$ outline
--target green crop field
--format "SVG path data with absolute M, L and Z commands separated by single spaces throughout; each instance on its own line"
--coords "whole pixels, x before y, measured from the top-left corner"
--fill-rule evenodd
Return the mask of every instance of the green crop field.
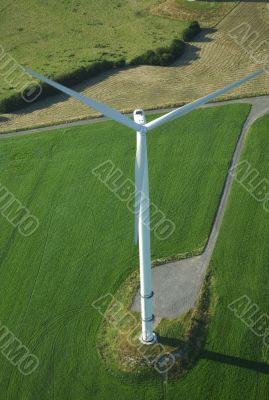
M 157 0 L 132 0 L 128 1 L 116 0 L 96 0 L 92 1 L 82 0 L 64 0 L 57 2 L 50 0 L 45 2 L 33 0 L 19 0 L 15 2 L 4 0 L 1 4 L 0 9 L 1 23 L 0 27 L 1 45 L 7 53 L 14 57 L 18 63 L 52 76 L 67 73 L 100 60 L 117 60 L 123 57 L 128 61 L 150 49 L 170 45 L 172 39 L 181 37 L 182 30 L 187 26 L 187 22 L 175 21 L 152 15 L 150 10 Z M 0 99 L 4 98 L 13 93 L 12 86 L 2 78 L 0 86 Z
M 124 177 L 133 179 L 135 148 L 135 135 L 130 131 L 110 121 L 79 127 L 20 137 L 1 139 L 1 182 L 39 219 L 40 227 L 31 237 L 24 237 L 2 217 L 0 243 L 1 267 L 0 272 L 1 288 L 0 319 L 40 360 L 39 368 L 31 375 L 25 377 L 0 354 L 0 390 L 4 399 L 16 400 L 75 399 L 163 399 L 163 381 L 142 384 L 138 386 L 120 382 L 105 371 L 96 351 L 95 338 L 102 319 L 91 303 L 107 293 L 114 293 L 121 283 L 138 266 L 137 249 L 133 243 L 133 214 L 92 173 L 92 169 L 109 159 L 124 172 Z M 149 136 L 149 151 L 151 200 L 176 224 L 176 230 L 169 240 L 159 241 L 153 235 L 152 242 L 153 258 L 172 255 L 200 248 L 206 242 L 240 130 L 249 110 L 249 105 L 231 105 L 200 110 L 158 129 Z M 182 398 L 207 398 L 215 383 L 214 377 L 225 379 L 226 365 L 202 361 L 187 377 L 175 384 L 168 384 L 168 398 L 175 398 L 175 393 L 182 393 Z M 236 244 L 242 230 L 228 231 L 226 222 L 221 236 L 223 245 L 215 252 L 213 264 L 218 278 L 217 292 L 222 296 L 227 289 L 227 281 L 234 271 L 237 277 L 236 259 L 222 251 L 225 245 L 240 249 Z M 228 329 L 243 329 L 238 322 L 223 317 L 222 310 L 218 310 L 210 331 L 210 348 L 229 353 Z M 234 280 L 236 296 L 244 282 L 266 282 L 265 278 L 249 277 L 256 265 L 243 263 L 239 268 L 245 271 L 245 277 L 238 283 Z M 243 221 L 248 212 L 254 213 L 255 208 L 241 208 L 242 219 L 232 218 L 234 228 Z M 235 355 L 236 342 L 231 345 L 231 355 Z M 194 382 L 200 382 L 199 397 Z M 225 300 L 217 306 L 226 309 Z M 236 372 L 244 377 L 244 370 Z M 240 354 L 240 348 L 236 348 L 236 355 Z M 251 227 L 250 235 L 256 234 Z M 221 384 L 215 390 L 221 390 Z M 255 377 L 258 373 L 250 372 Z

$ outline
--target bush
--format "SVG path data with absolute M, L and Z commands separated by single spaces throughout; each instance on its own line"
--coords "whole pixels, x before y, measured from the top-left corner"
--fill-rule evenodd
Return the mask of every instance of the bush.
M 130 65 L 152 65 L 165 66 L 170 64 L 183 54 L 185 49 L 185 45 L 183 41 L 179 39 L 175 39 L 171 44 L 171 46 L 167 48 L 163 47 L 159 48 L 154 51 L 150 50 L 139 56 L 131 60 Z
M 201 29 L 200 25 L 198 21 L 192 21 L 190 24 L 190 29 L 191 29 L 196 33 L 194 34 L 198 34 L 201 30 Z
M 200 26 L 198 22 L 199 21 L 194 21 L 192 22 L 191 22 L 188 28 L 184 29 L 182 33 L 182 37 L 185 42 L 188 42 L 192 40 L 201 30 Z
M 9 112 L 14 111 L 20 108 L 27 103 L 21 98 L 21 94 L 20 93 L 16 93 L 4 99 L 0 102 L 0 112 L 4 113 L 8 113 Z
M 115 68 L 124 68 L 126 65 L 126 60 L 123 58 L 120 59 L 116 61 L 115 62 L 114 64 Z

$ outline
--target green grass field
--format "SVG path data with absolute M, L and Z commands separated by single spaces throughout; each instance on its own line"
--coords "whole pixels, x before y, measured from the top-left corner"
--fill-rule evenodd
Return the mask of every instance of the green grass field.
M 52 1 L 20 0 L 13 2 L 2 0 L 0 8 L 1 24 L 0 28 L 1 44 L 5 51 L 14 57 L 18 63 L 51 76 L 67 73 L 100 60 L 117 60 L 123 57 L 128 61 L 150 49 L 170 45 L 172 39 L 181 37 L 182 30 L 187 26 L 187 22 L 172 21 L 163 17 L 152 16 L 150 10 L 157 0 L 132 0 L 128 1 L 116 0 L 107 1 L 103 0 L 88 1 L 84 0 L 63 0 L 59 2 Z M 14 93 L 11 86 L 2 78 L 0 85 L 0 100 Z
M 40 358 L 40 365 L 37 371 L 26 378 L 1 355 L 0 360 L 1 370 L 0 389 L 5 399 L 43 399 L 162 399 L 163 382 L 134 386 L 121 383 L 105 371 L 96 352 L 95 337 L 102 318 L 91 305 L 92 301 L 109 292 L 113 293 L 138 264 L 137 249 L 133 244 L 133 216 L 126 207 L 92 175 L 92 169 L 109 158 L 125 172 L 127 177 L 133 178 L 135 147 L 135 137 L 133 133 L 112 122 L 103 122 L 81 127 L 21 137 L 1 139 L 1 184 L 7 186 L 40 221 L 40 228 L 29 238 L 23 237 L 2 217 L 2 232 L 0 237 L 1 259 L 0 279 L 2 284 L 1 290 L 0 321 L 9 327 L 30 350 Z M 248 105 L 232 105 L 223 107 L 199 110 L 177 121 L 172 122 L 149 136 L 149 150 L 151 199 L 176 225 L 176 230 L 169 240 L 161 242 L 153 237 L 152 246 L 153 258 L 176 254 L 198 248 L 206 242 L 231 158 L 242 124 L 249 110 Z M 192 377 L 200 371 L 200 366 L 176 386 L 169 386 L 172 398 L 174 390 L 187 391 L 186 382 L 192 382 Z

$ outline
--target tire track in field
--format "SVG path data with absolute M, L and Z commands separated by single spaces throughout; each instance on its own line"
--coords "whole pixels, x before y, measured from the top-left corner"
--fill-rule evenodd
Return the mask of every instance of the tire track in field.
M 52 335 L 55 330 L 56 330 L 53 341 L 52 346 L 51 358 L 54 360 L 55 343 L 56 343 L 61 332 L 64 328 L 72 319 L 77 317 L 79 312 L 83 307 L 77 307 L 79 308 L 70 309 L 61 313 L 50 319 L 46 321 L 40 328 L 35 335 L 34 334 L 28 344 L 29 347 L 33 353 L 33 354 L 37 354 L 38 350 L 43 343 L 44 338 L 49 335 Z M 11 383 L 15 381 L 18 377 L 16 369 L 14 369 L 10 376 L 7 389 L 7 399 L 14 400 L 16 395 L 12 389 L 17 386 Z M 52 367 L 51 379 L 53 383 L 54 373 L 54 363 Z M 24 393 L 30 390 L 29 386 L 23 386 Z M 19 379 L 21 380 L 21 387 L 23 384 L 24 376 L 19 375 Z M 42 359 L 40 359 L 40 364 L 39 368 L 42 367 Z M 54 400 L 54 394 L 53 397 Z
M 54 380 L 55 374 L 55 361 L 56 345 L 59 338 L 62 332 L 67 326 L 71 322 L 78 320 L 82 312 L 86 312 L 92 309 L 92 305 L 85 305 L 78 307 L 69 309 L 60 313 L 49 319 L 45 321 L 37 331 L 31 338 L 31 340 L 27 343 L 33 354 L 37 354 L 39 349 L 42 345 L 45 338 L 50 336 L 53 338 L 51 348 L 51 352 L 50 359 L 53 361 L 49 364 L 51 369 L 51 374 L 50 372 L 52 387 L 52 399 L 55 399 L 55 384 Z M 8 382 L 7 399 L 14 400 L 16 394 L 13 390 L 16 385 L 12 384 L 18 377 L 17 369 L 13 369 Z M 28 392 L 30 393 L 30 387 L 26 381 L 26 386 L 23 386 L 23 393 Z M 85 349 L 87 340 L 87 336 L 83 336 L 83 340 L 85 340 L 85 345 L 83 348 Z M 19 375 L 19 380 L 20 378 L 23 385 L 24 377 L 25 376 Z M 42 368 L 42 359 L 40 359 L 40 368 Z M 85 385 L 84 381 L 82 385 Z
M 36 276 L 33 284 L 32 291 L 29 297 L 28 303 L 25 310 L 23 315 L 18 323 L 18 326 L 22 325 L 25 319 L 35 292 L 37 284 L 41 271 L 44 258 L 45 255 L 49 237 L 49 234 L 51 229 L 55 207 L 53 207 L 53 201 L 57 195 L 57 191 L 56 191 L 52 200 L 51 203 L 48 228 L 47 227 L 46 236 L 40 261 L 39 266 L 37 270 Z M 30 209 L 30 205 L 37 191 L 38 187 L 42 185 L 42 180 L 48 168 L 48 162 L 45 162 L 37 178 L 34 186 L 32 189 L 31 194 L 27 200 L 26 203 L 27 208 Z M 62 134 L 58 136 L 52 146 L 59 144 L 62 139 Z M 50 150 L 53 151 L 51 146 Z

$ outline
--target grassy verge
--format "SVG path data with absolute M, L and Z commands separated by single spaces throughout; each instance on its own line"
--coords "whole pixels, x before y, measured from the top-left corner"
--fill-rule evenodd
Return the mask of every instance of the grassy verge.
M 0 134 L 14 133 L 22 131 L 22 132 L 34 129 L 50 127 L 56 126 L 57 130 L 57 125 L 66 124 L 68 129 L 68 124 L 70 123 L 89 120 L 89 121 L 97 119 L 102 118 L 102 115 L 95 113 L 97 114 L 87 115 L 85 116 L 61 119 L 56 119 L 55 121 L 43 123 L 32 123 L 28 125 L 21 127 L 13 128 L 9 128 L 6 126 L 0 126 Z M 250 96 L 242 95 L 233 96 L 232 99 L 228 97 L 223 96 L 219 99 L 213 101 L 212 103 L 220 103 L 224 101 L 238 100 L 245 99 L 250 99 L 257 97 L 267 96 L 267 94 L 257 92 Z M 168 110 L 175 108 L 179 108 L 187 103 L 167 103 L 160 107 L 143 108 L 147 112 L 158 112 L 161 110 Z M 122 110 L 122 113 L 129 114 L 132 118 L 133 109 L 127 108 Z M 251 101 L 248 103 L 251 104 Z

